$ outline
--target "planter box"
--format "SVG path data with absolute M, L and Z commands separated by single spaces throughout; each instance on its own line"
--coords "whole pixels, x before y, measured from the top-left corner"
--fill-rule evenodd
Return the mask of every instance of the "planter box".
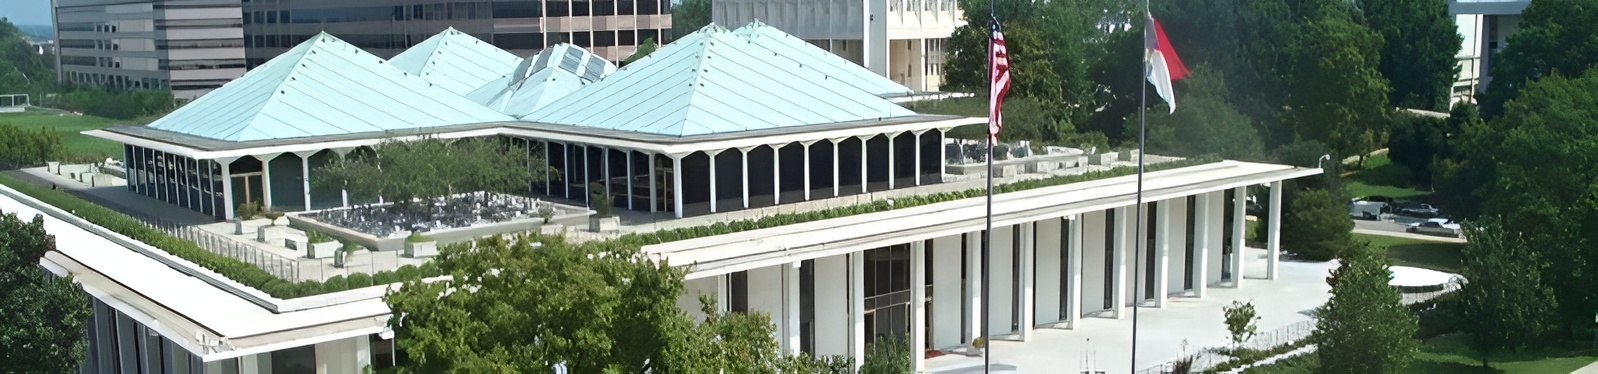
M 332 242 L 314 243 L 307 245 L 307 258 L 319 259 L 326 258 L 332 258 L 341 249 L 342 244 L 336 241 L 330 241 Z
M 436 256 L 438 253 L 436 241 L 430 241 L 426 242 L 406 242 L 403 254 L 406 257 L 414 258 L 419 257 L 427 257 Z
M 271 224 L 275 226 L 289 226 L 290 222 L 286 216 L 282 216 L 270 221 Z
M 255 239 L 259 242 L 277 246 L 283 246 L 286 235 L 286 229 L 275 226 L 261 226 L 256 228 L 257 235 Z
M 272 221 L 265 219 L 260 219 L 242 220 L 234 219 L 234 235 L 247 235 L 256 232 L 257 228 L 270 225 Z
M 539 233 L 542 235 L 556 235 L 560 234 L 564 232 L 564 226 L 557 224 L 547 224 L 539 227 Z
M 334 261 L 333 266 L 336 268 L 344 268 L 347 260 L 348 261 L 349 257 L 353 255 L 353 252 L 339 252 L 333 256 Z
M 593 232 L 611 232 L 619 230 L 620 224 L 619 217 L 605 217 L 589 216 L 589 230 Z
M 53 173 L 59 175 L 61 171 L 60 167 L 61 163 L 56 161 L 47 162 L 47 172 Z

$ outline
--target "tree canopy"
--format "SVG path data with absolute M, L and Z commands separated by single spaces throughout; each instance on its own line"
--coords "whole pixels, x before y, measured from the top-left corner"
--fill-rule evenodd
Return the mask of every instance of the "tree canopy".
M 1470 321 L 1491 321 L 1487 323 L 1475 324 L 1469 331 L 1471 348 L 1481 354 L 1483 366 L 1487 366 L 1492 353 L 1520 350 L 1552 331 L 1556 305 L 1553 293 L 1544 283 L 1543 274 L 1548 265 L 1540 254 L 1530 248 L 1519 233 L 1506 232 L 1496 217 L 1488 217 L 1466 225 L 1469 239 L 1463 250 L 1464 274 L 1468 282 L 1460 292 L 1463 318 Z
M 544 175 L 544 164 L 537 155 L 515 157 L 530 154 L 523 146 L 500 138 L 471 138 L 450 140 L 428 138 L 414 141 L 387 141 L 378 145 L 373 151 L 357 150 L 345 156 L 334 155 L 328 164 L 317 168 L 312 182 L 321 188 L 346 190 L 354 199 L 373 200 L 380 196 L 393 201 L 407 201 L 413 198 L 430 198 L 456 193 L 483 191 L 506 193 L 521 193 Z
M 1338 155 L 1361 155 L 1374 148 L 1380 138 L 1390 110 L 1385 103 L 1389 90 L 1386 80 L 1377 71 L 1380 49 L 1383 43 L 1381 36 L 1353 21 L 1348 14 L 1340 13 L 1309 21 L 1304 27 L 1303 43 L 1296 57 L 1290 84 L 1292 92 L 1288 97 L 1289 113 L 1297 140 L 1322 140 Z
M 662 38 L 667 43 L 671 42 L 674 38 L 690 34 L 710 24 L 712 15 L 711 0 L 684 0 L 671 5 L 672 32 L 674 37 Z M 726 26 L 737 27 L 736 25 L 722 25 Z
M 1318 310 L 1317 329 L 1315 336 L 1319 361 L 1323 363 L 1337 363 L 1320 366 L 1320 373 L 1403 373 L 1419 344 L 1413 337 L 1417 329 L 1417 318 L 1403 306 L 1397 289 L 1387 285 L 1391 276 L 1377 250 L 1367 245 L 1360 245 L 1345 252 L 1340 264 L 1326 281 L 1332 286 L 1330 299 Z
M 1509 113 L 1505 104 L 1518 96 L 1520 90 L 1529 86 L 1531 82 L 1559 73 L 1568 76 L 1580 76 L 1598 61 L 1598 6 L 1594 6 L 1590 0 L 1538 0 L 1532 2 L 1521 12 L 1517 32 L 1507 38 L 1507 45 L 1495 53 L 1491 71 L 1492 77 L 1487 90 L 1480 100 L 1482 113 L 1489 118 Z
M 91 314 L 88 297 L 70 277 L 62 278 L 44 274 L 39 262 L 44 255 L 55 248 L 54 237 L 44 230 L 44 222 L 40 216 L 26 223 L 12 212 L 0 215 L 0 253 L 0 367 L 9 372 L 54 373 L 76 372 L 83 361 L 87 343 L 88 320 Z
M 1463 41 L 1457 30 L 1454 17 L 1449 14 L 1447 2 L 1434 0 L 1359 0 L 1359 6 L 1366 24 L 1386 41 L 1380 51 L 1379 71 L 1390 83 L 1392 89 L 1388 98 L 1388 106 L 1429 110 L 1441 110 L 1446 107 L 1453 83 L 1457 79 L 1458 67 L 1455 57 Z

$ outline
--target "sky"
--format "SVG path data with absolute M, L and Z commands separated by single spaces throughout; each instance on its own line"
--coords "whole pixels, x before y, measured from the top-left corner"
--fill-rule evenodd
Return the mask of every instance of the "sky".
M 11 23 L 19 25 L 48 25 L 52 24 L 50 0 L 0 0 L 0 17 L 8 18 Z

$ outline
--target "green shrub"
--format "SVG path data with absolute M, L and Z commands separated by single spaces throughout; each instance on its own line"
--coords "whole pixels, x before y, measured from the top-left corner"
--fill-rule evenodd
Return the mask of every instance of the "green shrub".
M 427 261 L 422 264 L 419 269 L 423 277 L 436 277 L 442 275 L 441 271 L 436 262 L 432 261 Z
M 412 232 L 406 239 L 406 243 L 419 243 L 433 241 L 435 240 L 432 237 L 424 235 L 419 232 Z
M 394 283 L 398 281 L 396 274 L 391 271 L 385 270 L 378 272 L 372 276 L 372 283 L 375 285 L 384 285 Z
M 254 219 L 261 215 L 260 203 L 255 201 L 250 202 L 242 203 L 235 209 L 235 214 L 239 219 L 244 220 Z
M 313 230 L 306 230 L 307 241 L 310 243 L 323 243 L 332 242 L 336 240 L 335 238 L 319 231 Z
M 373 285 L 372 277 L 365 273 L 351 273 L 346 280 L 348 287 L 352 289 L 368 287 Z
M 895 336 L 882 336 L 870 345 L 869 350 L 861 364 L 859 374 L 909 374 L 913 371 L 912 360 L 912 351 L 907 343 L 902 339 Z
M 297 294 L 299 296 L 306 296 L 324 293 L 324 288 L 321 282 L 306 280 L 307 281 L 302 281 L 296 284 Z
M 400 267 L 395 271 L 395 275 L 398 280 L 399 281 L 421 278 L 421 272 L 416 266 L 407 264 Z
M 348 281 L 341 275 L 336 275 L 329 278 L 323 282 L 324 289 L 333 292 L 350 289 Z

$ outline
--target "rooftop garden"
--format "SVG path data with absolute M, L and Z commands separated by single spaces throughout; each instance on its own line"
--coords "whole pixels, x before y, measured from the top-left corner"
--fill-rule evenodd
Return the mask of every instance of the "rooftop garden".
M 325 282 L 305 281 L 294 283 L 275 277 L 265 271 L 238 259 L 207 251 L 196 244 L 170 235 L 145 225 L 136 219 L 108 208 L 91 203 L 65 191 L 54 190 L 22 180 L 10 175 L 0 174 L 0 183 L 43 202 L 72 213 L 94 224 L 153 246 L 246 286 L 259 290 L 277 298 L 288 299 L 342 291 L 439 275 L 437 268 L 428 264 L 418 267 L 408 265 L 395 271 L 382 271 L 372 275 L 356 274 L 342 279 L 334 278 Z M 986 190 L 979 189 L 896 198 L 891 205 L 884 201 L 810 212 L 777 214 L 754 220 L 743 220 L 641 234 L 627 234 L 616 240 L 614 245 L 637 246 L 676 241 L 891 210 L 985 196 Z M 1136 167 L 1120 167 L 1109 170 L 1023 181 L 995 186 L 995 193 L 1007 193 L 1135 174 Z M 1145 170 L 1150 172 L 1198 165 L 1219 161 L 1212 157 L 1202 157 L 1145 166 Z M 449 247 L 461 248 L 463 243 Z

